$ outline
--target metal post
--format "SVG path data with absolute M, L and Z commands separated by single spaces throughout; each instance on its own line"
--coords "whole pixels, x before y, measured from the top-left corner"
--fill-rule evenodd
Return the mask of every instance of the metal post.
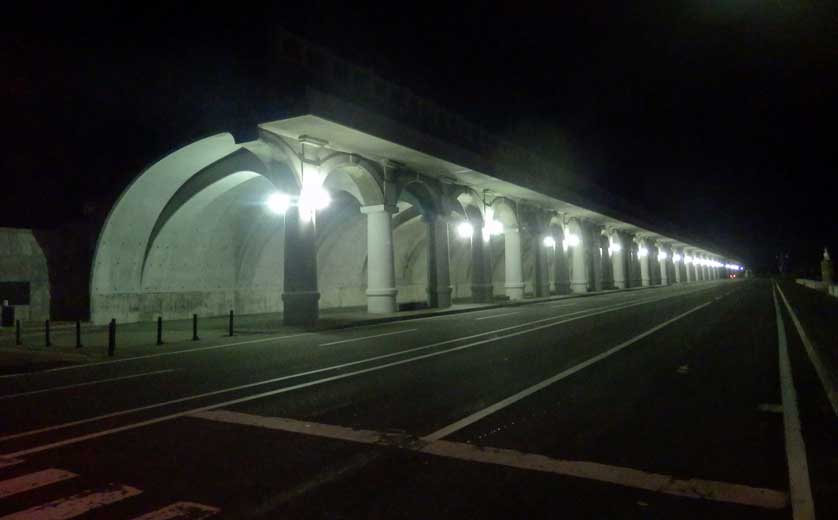
M 15 331 L 16 345 L 18 346 L 22 345 L 21 338 L 21 324 L 20 320 L 16 320 L 16 327 Z
M 108 331 L 108 356 L 113 357 L 115 352 L 116 328 L 116 320 L 112 319 L 109 324 Z
M 199 340 L 198 333 L 198 319 L 197 314 L 193 314 L 193 335 L 192 339 L 193 341 L 197 341 Z
M 48 320 L 45 320 L 45 346 L 50 348 L 51 344 L 50 331 L 50 320 L 46 319 Z
M 229 318 L 228 333 L 230 337 L 234 336 L 234 311 L 230 310 L 229 314 Z
M 163 345 L 162 334 L 162 317 L 158 315 L 157 324 L 157 338 L 156 343 L 159 347 L 159 345 Z
M 82 348 L 81 333 L 81 328 L 80 321 L 76 320 L 75 326 L 76 338 L 76 348 Z

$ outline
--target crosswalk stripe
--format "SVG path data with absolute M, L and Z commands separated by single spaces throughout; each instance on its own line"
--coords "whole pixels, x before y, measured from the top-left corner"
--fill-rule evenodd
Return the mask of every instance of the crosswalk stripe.
M 4 498 L 19 493 L 45 486 L 58 482 L 76 477 L 77 474 L 63 470 L 52 468 L 5 480 L 0 482 L 0 498 Z
M 0 468 L 3 468 L 15 465 L 20 463 L 24 460 L 7 457 L 0 456 Z
M 114 484 L 110 484 L 97 490 L 88 490 L 73 496 L 56 500 L 2 517 L 0 520 L 60 520 L 72 518 L 86 513 L 92 510 L 143 493 L 139 489 L 128 486 Z
M 177 502 L 158 510 L 151 512 L 136 518 L 133 520 L 166 520 L 182 518 L 192 520 L 199 520 L 207 518 L 220 512 L 220 509 L 206 505 L 188 502 Z

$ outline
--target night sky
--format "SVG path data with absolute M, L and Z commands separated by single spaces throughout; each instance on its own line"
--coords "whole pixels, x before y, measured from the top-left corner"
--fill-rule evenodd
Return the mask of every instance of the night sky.
M 106 205 L 144 165 L 189 139 L 236 128 L 275 112 L 265 73 L 270 67 L 270 38 L 278 26 L 313 41 L 433 100 L 495 133 L 516 140 L 695 235 L 716 243 L 759 270 L 773 269 L 777 253 L 787 251 L 795 268 L 814 269 L 825 244 L 837 255 L 838 191 L 838 13 L 827 3 L 744 0 L 695 0 L 691 1 L 599 3 L 538 9 L 517 1 L 490 8 L 481 2 L 412 8 L 397 1 L 384 7 L 330 6 L 314 3 L 228 6 L 214 13 L 208 7 L 146 7 L 141 12 L 112 6 L 94 13 L 43 6 L 42 11 L 6 20 L 0 48 L 4 153 L 0 210 L 0 226 L 55 227 Z

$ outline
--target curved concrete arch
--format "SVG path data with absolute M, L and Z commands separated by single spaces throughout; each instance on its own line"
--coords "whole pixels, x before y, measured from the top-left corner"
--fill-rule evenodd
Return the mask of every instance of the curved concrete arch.
M 374 206 L 384 204 L 384 195 L 382 175 L 376 164 L 357 155 L 340 152 L 336 152 L 322 160 L 319 167 L 322 185 L 326 188 L 335 191 L 345 191 L 355 197 L 362 206 Z
M 504 197 L 497 197 L 492 202 L 490 207 L 494 210 L 494 214 L 501 223 L 503 223 L 505 229 L 518 229 L 520 225 L 516 206 L 514 202 Z

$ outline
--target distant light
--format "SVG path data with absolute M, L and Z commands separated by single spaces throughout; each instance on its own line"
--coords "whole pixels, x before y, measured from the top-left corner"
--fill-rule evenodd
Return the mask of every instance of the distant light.
M 459 237 L 463 239 L 468 239 L 472 238 L 474 231 L 473 226 L 468 222 L 462 222 L 458 224 L 456 230 Z
M 638 257 L 647 257 L 649 252 L 648 249 L 644 247 L 640 247 L 638 250 Z
M 572 233 L 568 233 L 566 236 L 566 241 L 568 246 L 570 247 L 574 247 L 579 246 L 581 242 L 580 238 L 576 235 Z
M 610 244 L 609 250 L 613 252 L 619 252 L 623 249 L 622 248 L 621 244 L 618 242 L 613 242 L 613 240 Z
M 660 251 L 658 255 L 658 260 L 661 261 L 666 259 L 667 257 L 667 253 L 663 251 Z
M 554 248 L 556 247 L 556 243 L 555 239 L 551 236 L 545 236 L 543 240 L 543 245 L 546 247 L 550 248 Z
M 676 254 L 673 255 L 673 262 L 677 263 L 681 261 L 682 259 L 681 255 L 676 253 Z
M 693 263 L 693 259 L 691 256 L 685 255 L 684 258 L 684 262 L 685 264 L 689 264 Z
M 276 214 L 285 214 L 290 206 L 291 204 L 290 197 L 286 194 L 279 192 L 275 192 L 268 196 L 265 202 L 266 207 L 272 212 Z

